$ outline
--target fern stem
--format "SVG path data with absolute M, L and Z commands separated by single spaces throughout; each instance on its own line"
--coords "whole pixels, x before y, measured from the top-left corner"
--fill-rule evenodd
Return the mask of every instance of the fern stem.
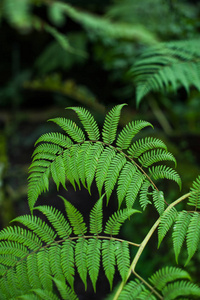
M 142 282 L 153 292 L 151 293 L 154 293 L 159 299 L 163 300 L 164 298 L 156 291 L 154 287 L 153 287 L 146 281 L 138 274 L 134 271 L 133 270 L 133 274 Z
M 140 257 L 143 251 L 151 237 L 160 223 L 161 217 L 159 217 L 156 222 L 155 222 L 142 242 L 133 260 L 128 272 L 126 279 L 123 281 L 121 283 L 117 291 L 113 300 L 117 300 L 122 290 L 125 285 L 131 274 L 131 273 L 135 273 L 135 268 Z M 188 194 L 185 194 L 176 200 L 167 207 L 165 211 L 166 212 L 187 198 L 192 194 L 190 193 L 186 193 Z

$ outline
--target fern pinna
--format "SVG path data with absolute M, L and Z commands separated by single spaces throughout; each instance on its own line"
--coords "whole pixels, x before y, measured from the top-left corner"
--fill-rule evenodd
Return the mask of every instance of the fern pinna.
M 108 201 L 115 186 L 116 185 L 119 208 L 125 198 L 127 209 L 132 207 L 138 195 L 141 208 L 145 209 L 150 200 L 151 194 L 154 203 L 159 212 L 158 204 L 164 207 L 164 197 L 155 202 L 159 193 L 155 193 L 158 189 L 152 181 L 164 178 L 174 180 L 181 188 L 181 181 L 179 176 L 173 168 L 163 164 L 164 161 L 170 161 L 176 164 L 175 158 L 167 149 L 166 145 L 160 140 L 152 137 L 136 140 L 135 136 L 144 128 L 152 125 L 148 122 L 142 120 L 130 122 L 118 134 L 118 126 L 121 110 L 125 104 L 114 106 L 106 116 L 101 134 L 96 122 L 90 112 L 83 108 L 79 107 L 67 108 L 74 110 L 77 114 L 81 122 L 83 128 L 78 127 L 76 123 L 68 119 L 62 118 L 50 119 L 63 129 L 64 133 L 56 132 L 43 134 L 36 142 L 36 148 L 33 154 L 33 161 L 30 167 L 28 194 L 29 205 L 32 210 L 40 194 L 49 189 L 49 178 L 52 177 L 58 189 L 60 184 L 66 189 L 66 179 L 76 188 L 82 185 L 90 191 L 92 183 L 95 179 L 100 197 L 104 189 Z

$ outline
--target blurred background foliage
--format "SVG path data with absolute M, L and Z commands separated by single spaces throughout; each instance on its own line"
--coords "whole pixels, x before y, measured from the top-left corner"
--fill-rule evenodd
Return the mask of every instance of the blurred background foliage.
M 148 93 L 137 108 L 136 103 L 136 83 L 129 72 L 137 60 L 140 54 L 150 47 L 162 42 L 195 39 L 199 38 L 200 24 L 200 1 L 168 0 L 95 0 L 91 1 L 83 0 L 66 1 L 38 0 L 3 0 L 0 4 L 0 28 L 1 32 L 0 63 L 0 194 L 1 226 L 6 226 L 14 216 L 28 211 L 26 199 L 27 185 L 26 179 L 34 143 L 41 134 L 55 128 L 50 124 L 46 124 L 47 119 L 58 116 L 67 116 L 64 107 L 82 105 L 90 110 L 101 125 L 105 114 L 112 105 L 125 102 L 129 104 L 122 113 L 121 126 L 133 119 L 142 119 L 152 122 L 156 130 L 145 132 L 163 139 L 177 159 L 178 165 L 177 171 L 181 174 L 183 181 L 183 193 L 188 191 L 191 183 L 200 172 L 199 156 L 200 146 L 200 93 L 195 87 L 191 87 L 188 93 L 181 86 L 176 92 L 160 93 Z M 140 263 L 141 275 L 148 276 L 162 263 L 175 262 L 171 247 L 171 239 L 162 245 L 155 258 L 155 244 L 157 240 L 156 235 Z M 140 242 L 157 215 L 151 209 L 144 214 L 144 218 L 137 217 L 123 228 L 123 236 L 135 242 Z M 164 190 L 168 203 L 181 195 L 174 183 L 165 182 L 160 188 Z M 79 205 L 90 197 L 84 192 L 81 202 L 77 193 L 69 192 L 72 201 Z M 199 253 L 188 267 L 195 277 L 199 276 L 195 260 L 199 261 Z M 53 187 L 45 198 L 51 203 L 57 193 Z

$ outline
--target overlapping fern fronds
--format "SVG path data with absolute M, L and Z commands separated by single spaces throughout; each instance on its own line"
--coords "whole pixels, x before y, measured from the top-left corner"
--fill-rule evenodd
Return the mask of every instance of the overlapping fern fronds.
M 13 222 L 20 222 L 26 229 L 16 226 L 3 229 L 0 233 L 0 299 L 31 299 L 38 296 L 44 299 L 77 299 L 74 289 L 74 284 L 75 266 L 86 288 L 88 274 L 95 290 L 100 268 L 100 260 L 102 259 L 106 277 L 107 277 L 111 287 L 112 285 L 116 266 L 123 279 L 127 274 L 130 262 L 129 247 L 128 242 L 113 238 L 118 234 L 121 225 L 125 222 L 125 220 L 138 211 L 133 209 L 130 210 L 126 209 L 119 211 L 109 218 L 105 224 L 105 229 L 103 229 L 103 195 L 96 203 L 91 211 L 90 218 L 90 225 L 88 229 L 84 221 L 82 214 L 69 202 L 63 198 L 65 205 L 68 219 L 58 210 L 49 206 L 39 206 L 35 208 L 44 214 L 48 220 L 50 225 L 43 221 L 38 217 L 31 215 L 20 216 L 13 220 Z M 102 232 L 105 236 L 99 236 Z M 59 291 L 59 297 L 55 289 Z
M 66 189 L 66 179 L 76 188 L 80 188 L 81 184 L 90 192 L 91 184 L 95 179 L 100 197 L 104 188 L 108 202 L 115 186 L 116 185 L 119 204 L 119 208 L 124 199 L 128 208 L 132 207 L 136 199 L 140 193 L 140 189 L 145 186 L 140 201 L 143 210 L 151 200 L 144 200 L 147 195 L 156 195 L 157 186 L 151 181 L 165 178 L 173 180 L 181 187 L 181 181 L 179 176 L 174 169 L 163 164 L 164 161 L 170 161 L 176 163 L 174 156 L 168 152 L 166 145 L 158 139 L 150 137 L 142 139 L 136 140 L 136 135 L 144 128 L 152 125 L 148 122 L 140 120 L 131 122 L 124 127 L 118 135 L 118 125 L 121 111 L 125 104 L 114 106 L 106 116 L 101 133 L 95 120 L 91 113 L 85 109 L 80 107 L 67 108 L 74 110 L 78 116 L 82 125 L 82 129 L 73 121 L 63 118 L 50 119 L 63 129 L 64 133 L 58 133 L 54 132 L 43 134 L 36 142 L 36 148 L 33 154 L 33 161 L 30 167 L 29 183 L 28 192 L 29 205 L 32 210 L 40 194 L 49 189 L 49 178 L 52 177 L 58 189 L 60 184 Z M 164 197 L 159 197 L 157 201 L 152 202 L 164 207 Z M 162 210 L 158 210 L 160 214 Z
M 199 38 L 194 40 L 177 41 L 164 43 L 151 47 L 144 51 L 134 65 L 130 73 L 134 78 L 136 85 L 136 100 L 138 105 L 143 97 L 151 91 L 165 91 L 170 89 L 175 91 L 182 86 L 188 91 L 191 85 L 200 90 L 200 55 L 198 50 L 200 46 L 200 42 Z

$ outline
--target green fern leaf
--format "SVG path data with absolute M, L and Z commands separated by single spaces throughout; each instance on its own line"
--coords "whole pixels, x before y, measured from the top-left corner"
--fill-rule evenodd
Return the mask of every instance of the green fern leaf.
M 46 247 L 45 249 L 41 249 L 37 254 L 37 261 L 38 269 L 38 273 L 43 289 L 46 290 L 52 291 L 53 290 L 53 286 L 52 281 L 49 275 L 48 277 L 47 274 L 50 274 L 50 263 L 48 259 L 48 250 Z
M 84 221 L 82 214 L 69 202 L 63 197 L 62 196 L 58 196 L 63 200 L 65 206 L 66 212 L 72 227 L 73 227 L 74 234 L 79 235 L 84 235 L 87 231 L 87 229 L 86 224 L 82 221 Z
M 103 150 L 104 149 L 102 144 L 97 142 L 87 151 L 87 155 L 85 159 L 85 172 L 88 192 L 91 193 L 90 190 L 92 182 L 93 182 L 100 156 Z
M 77 184 L 80 190 L 80 185 L 78 169 L 77 161 L 78 159 L 78 155 L 80 150 L 80 146 L 81 145 L 77 144 L 75 145 L 70 149 L 70 153 L 69 166 L 66 166 L 66 168 L 70 168 L 70 176 L 71 174 L 73 178 Z
M 49 254 L 48 258 L 51 272 L 52 275 L 61 280 L 65 280 L 63 272 L 61 265 L 61 246 L 59 245 L 53 245 L 49 248 L 48 252 Z
M 103 240 L 102 243 L 102 260 L 103 268 L 105 272 L 105 274 L 109 282 L 110 286 L 110 290 L 112 290 L 113 280 L 115 272 L 115 241 L 111 240 Z
M 63 159 L 61 156 L 57 156 L 55 160 L 52 162 L 51 167 L 51 171 L 52 177 L 57 187 L 57 191 L 59 188 L 60 182 L 65 189 L 66 189 L 65 182 L 65 168 L 64 164 Z
M 151 168 L 149 168 L 149 171 L 151 175 L 154 180 L 159 180 L 157 179 L 164 178 L 169 179 L 175 181 L 179 186 L 181 190 L 181 185 L 182 185 L 180 177 L 178 173 L 173 169 L 169 167 L 162 165 L 157 165 L 159 166 L 154 166 Z
M 158 229 L 158 247 L 159 247 L 163 239 L 173 224 L 177 216 L 177 211 L 173 206 L 171 209 L 164 212 L 161 217 L 160 222 Z
M 38 272 L 37 257 L 37 253 L 32 253 L 31 255 L 27 256 L 27 273 L 29 280 L 30 286 L 31 284 L 31 288 L 36 289 L 41 289 L 42 287 L 40 279 L 38 275 L 39 270 Z
M 200 297 L 200 288 L 195 284 L 190 282 L 184 281 L 178 281 L 168 285 L 162 290 L 164 297 L 165 300 L 177 299 L 178 298 L 181 296 L 185 297 L 189 296 L 188 297 L 194 296 L 196 299 L 196 297 Z
M 87 289 L 87 250 L 88 242 L 87 240 L 83 238 L 79 238 L 76 244 L 75 251 L 75 261 L 79 275 L 83 282 L 85 286 L 85 289 Z
M 96 282 L 98 277 L 100 265 L 100 254 L 101 242 L 98 238 L 88 239 L 87 257 L 87 266 L 89 275 L 92 282 L 93 287 L 95 292 L 96 292 Z
M 85 136 L 83 132 L 76 124 L 76 123 L 70 120 L 63 118 L 56 118 L 48 120 L 51 121 L 55 123 L 61 127 L 75 142 L 81 142 L 85 141 Z
M 54 277 L 54 278 L 51 279 L 54 281 L 54 282 L 62 298 L 62 299 L 69 300 L 78 300 L 78 298 L 74 291 L 68 287 L 68 285 L 64 282 L 66 281 L 58 280 L 60 279 Z
M 192 186 L 190 190 L 191 192 L 191 194 L 189 198 L 188 205 L 194 206 L 196 210 L 197 209 L 200 209 L 200 176 L 198 176 L 196 180 L 197 181 L 194 181 Z
M 141 212 L 140 211 L 133 209 L 129 209 L 125 208 L 127 209 L 120 210 L 111 215 L 106 223 L 104 233 L 105 233 L 112 236 L 113 235 L 117 235 L 119 232 L 120 228 L 127 218 L 129 218 L 132 214 L 137 213 Z
M 124 155 L 120 153 L 113 158 L 110 165 L 109 166 L 106 179 L 105 182 L 105 191 L 107 199 L 107 205 L 112 192 L 119 176 L 119 174 L 121 170 L 125 164 L 126 163 L 126 159 Z
M 74 263 L 74 244 L 73 242 L 69 240 L 65 240 L 62 245 L 61 252 L 61 264 L 64 275 L 66 279 L 70 285 L 73 290 L 75 272 Z
M 132 208 L 133 205 L 135 201 L 143 183 L 146 178 L 140 171 L 137 171 L 133 176 L 130 184 L 127 191 L 126 197 L 125 199 L 127 208 Z
M 68 148 L 72 146 L 73 144 L 73 143 L 70 138 L 60 133 L 54 132 L 50 132 L 52 133 L 47 133 L 42 135 L 36 142 L 35 145 L 42 142 L 42 143 L 47 142 L 52 143 L 64 148 Z
M 25 216 L 20 216 L 11 221 L 12 222 L 19 222 L 26 226 L 30 229 L 36 234 L 40 237 L 40 239 L 48 244 L 48 243 L 52 243 L 55 239 L 56 235 L 53 229 L 50 227 L 44 222 L 39 218 L 35 216 L 29 215 L 23 215 Z
M 139 202 L 142 209 L 145 210 L 148 204 L 151 204 L 151 202 L 148 197 L 148 196 L 150 193 L 148 191 L 151 185 L 151 183 L 147 180 L 143 182 L 140 190 Z
M 189 274 L 186 271 L 179 268 L 173 267 L 166 267 L 161 269 L 152 275 L 149 279 L 149 280 L 154 287 L 159 290 L 162 291 L 165 286 L 170 282 L 180 279 L 186 279 L 191 280 L 191 278 Z
M 130 261 L 129 246 L 127 242 L 122 242 L 116 241 L 115 244 L 115 250 L 117 265 L 118 269 L 123 281 L 125 281 L 125 280 L 127 276 L 128 271 L 129 273 Z
M 66 179 L 71 183 L 75 190 L 76 190 L 75 179 L 73 175 L 73 173 L 71 169 L 72 165 L 71 159 L 71 155 L 69 150 L 65 150 L 63 153 L 63 157 L 62 155 L 65 171 Z M 78 176 L 77 175 L 76 180 L 78 180 Z M 79 185 L 79 180 L 78 183 Z
M 38 154 L 44 153 L 48 154 L 55 155 L 62 153 L 63 149 L 63 148 L 57 145 L 48 143 L 43 143 L 39 145 L 38 145 L 34 151 L 32 155 L 32 157 L 33 157 Z
M 141 139 L 132 144 L 130 148 L 127 151 L 130 156 L 134 158 L 137 158 L 142 154 L 147 151 L 152 149 L 159 148 L 163 149 L 167 151 L 167 147 L 164 143 L 164 142 L 158 139 L 150 137 L 148 137 L 144 139 Z
M 99 193 L 100 197 L 101 195 L 101 193 L 103 185 L 106 179 L 108 170 L 110 165 L 113 158 L 116 154 L 115 150 L 114 149 L 110 147 L 106 147 L 102 153 L 99 159 L 97 167 L 96 176 L 96 183 Z
M 151 123 L 144 121 L 138 120 L 133 122 L 132 122 L 126 125 L 122 130 L 119 135 L 117 139 L 116 144 L 120 149 L 127 149 L 130 145 L 132 141 L 132 140 L 137 133 L 141 131 L 141 129 L 145 128 L 145 127 L 149 126 L 153 127 Z
M 108 114 L 106 116 L 105 121 L 103 127 L 102 134 L 103 142 L 108 144 L 111 145 L 114 141 L 116 137 L 117 129 L 117 128 L 119 121 L 121 110 L 126 104 L 120 104 L 122 105 L 118 105 L 112 108 Z
M 99 140 L 100 135 L 98 127 L 96 121 L 95 121 L 93 116 L 91 115 L 89 111 L 81 107 L 70 107 L 66 109 L 71 109 L 75 111 L 76 112 L 84 127 L 87 133 L 90 140 Z
M 133 176 L 135 173 L 137 169 L 135 165 L 134 165 L 130 162 L 126 162 L 126 163 L 123 168 L 119 176 L 118 181 L 117 190 L 118 204 L 118 208 L 120 208 L 126 194 L 131 183 Z
M 186 262 L 186 264 L 189 262 L 196 251 L 199 245 L 200 241 L 200 216 L 198 212 L 194 212 L 190 221 L 188 228 L 186 240 L 187 244 L 188 258 Z
M 86 189 L 86 182 L 85 184 L 86 179 L 85 168 L 85 163 L 88 153 L 88 152 L 92 146 L 90 142 L 85 142 L 85 143 L 81 145 L 79 150 L 78 152 L 77 163 L 78 175 L 82 184 Z
M 35 289 L 33 290 L 35 294 L 39 296 L 40 299 L 51 300 L 59 300 L 59 299 L 56 294 L 54 294 L 51 290 L 50 292 L 47 288 L 46 290 L 44 289 Z
M 144 287 L 142 283 L 140 281 L 136 280 L 134 281 L 130 281 L 130 282 L 126 284 L 119 297 L 119 300 L 131 300 L 140 299 L 137 297 L 139 297 L 141 293 L 144 289 Z
M 176 261 L 178 264 L 178 259 L 180 252 L 181 249 L 186 236 L 187 231 L 191 218 L 191 214 L 186 211 L 182 210 L 184 211 L 179 212 L 174 226 L 173 229 L 172 237 L 173 241 L 173 245 L 175 254 Z
M 27 248 L 22 244 L 16 243 L 18 242 L 8 241 L 4 241 L 0 242 L 0 255 L 5 254 L 10 254 L 17 257 L 22 258 L 28 254 L 29 252 Z
M 62 213 L 58 210 L 52 207 L 48 206 L 38 206 L 33 209 L 41 211 L 48 219 L 51 224 L 52 225 L 53 225 L 56 231 L 56 232 L 60 238 L 67 238 L 71 235 L 72 231 L 72 230 L 70 226 Z
M 146 152 L 141 156 L 140 156 L 138 160 L 143 167 L 149 167 L 151 165 L 160 161 L 165 161 L 163 160 L 169 161 L 173 161 L 175 164 L 176 167 L 176 161 L 173 155 L 169 152 L 165 150 L 161 149 L 156 149 L 158 150 L 154 150 Z
M 104 194 L 96 203 L 90 213 L 90 233 L 96 235 L 100 234 L 102 231 L 103 214 L 103 210 L 102 208 L 103 204 L 103 200 Z
M 154 190 L 152 194 L 153 196 L 153 202 L 155 207 L 159 214 L 160 215 L 162 215 L 164 211 L 164 203 L 165 205 L 164 198 L 164 193 L 162 191 Z

